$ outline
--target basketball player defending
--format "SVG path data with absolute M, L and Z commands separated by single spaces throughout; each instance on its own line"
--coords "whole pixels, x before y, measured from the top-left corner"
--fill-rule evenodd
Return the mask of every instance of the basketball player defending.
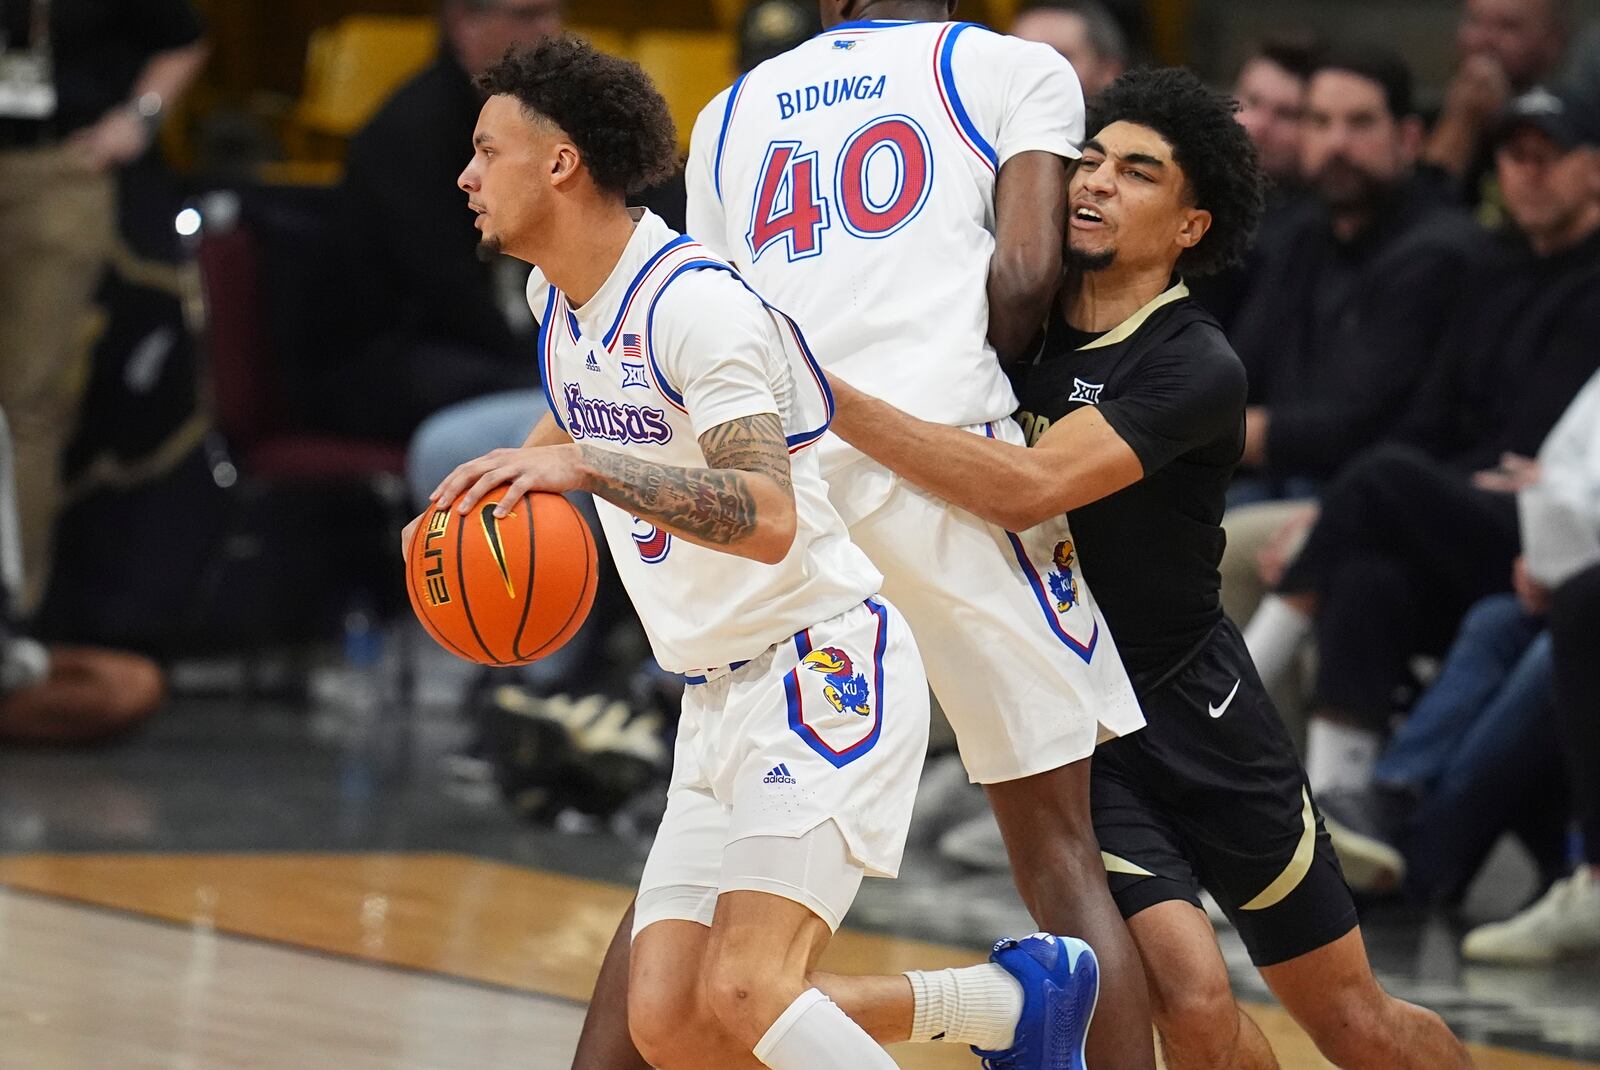
M 956 5 L 939 2 L 821 0 L 825 33 L 747 74 L 705 108 L 694 130 L 687 173 L 689 230 L 802 325 L 822 366 L 927 421 L 976 431 L 991 423 L 1008 442 L 1023 442 L 1010 416 L 1018 403 L 997 358 L 1016 358 L 1043 324 L 1060 278 L 1068 167 L 1084 136 L 1083 96 L 1072 67 L 1050 49 L 948 20 Z M 968 775 L 985 786 L 1006 840 L 1020 894 L 1039 928 L 1082 936 L 1097 952 L 1105 997 L 1088 1040 L 1089 1063 L 1106 1070 L 1152 1070 L 1155 1064 L 1147 991 L 1136 951 L 1109 892 L 1089 810 L 1089 760 L 1098 740 L 1137 731 L 1143 716 L 1059 514 L 1020 536 L 925 492 L 830 435 L 818 446 L 831 500 L 884 579 L 883 592 L 904 612 L 921 648 L 931 684 L 955 730 Z M 638 1057 L 610 1047 L 619 1034 L 625 933 L 620 932 L 595 995 L 576 1066 L 580 1070 L 631 1070 Z
M 1190 299 L 1179 273 L 1204 274 L 1227 266 L 1244 252 L 1260 212 L 1260 174 L 1231 102 L 1183 70 L 1141 70 L 1123 76 L 1098 97 L 1085 153 L 1072 179 L 1067 254 L 1072 271 L 1035 358 L 1022 374 L 1020 424 L 1034 448 L 927 422 L 838 381 L 836 432 L 927 491 L 1006 526 L 1023 527 L 1067 511 L 1150 723 L 1143 731 L 1099 748 L 1093 774 L 1094 819 L 1115 896 L 1143 957 L 1168 1070 L 1270 1070 L 1278 1065 L 1262 1033 L 1234 1002 L 1224 961 L 1198 895 L 1205 886 L 1232 919 L 1263 978 L 1328 1059 L 1345 1070 L 1456 1070 L 1470 1062 L 1439 1016 L 1385 994 L 1371 972 L 1351 899 L 1285 730 L 1218 595 L 1225 493 L 1243 446 L 1244 369 L 1215 320 Z
M 821 977 L 811 971 L 866 875 L 894 876 L 900 860 L 927 735 L 927 686 L 913 638 L 894 607 L 876 596 L 881 579 L 828 501 L 814 448 L 832 413 L 827 386 L 794 322 L 764 303 L 729 266 L 649 213 L 629 212 L 624 197 L 671 172 L 676 141 L 665 103 L 638 68 L 564 36 L 509 55 L 479 80 L 488 97 L 474 135 L 474 156 L 461 178 L 487 253 L 505 252 L 535 264 L 528 295 L 541 324 L 540 357 L 551 413 L 520 450 L 501 450 L 457 468 L 434 495 L 440 504 L 463 492 L 462 513 L 503 483 L 508 504 L 530 490 L 594 492 L 611 551 L 661 664 L 688 677 L 666 813 L 642 878 L 634 916 L 627 1027 L 641 1052 L 662 1070 L 756 1067 L 796 1070 L 896 1066 L 879 1043 L 926 1031 L 961 1035 L 996 1067 L 1077 1068 L 1098 991 L 1094 953 L 1080 941 L 1045 935 L 997 944 L 991 963 L 927 976 Z

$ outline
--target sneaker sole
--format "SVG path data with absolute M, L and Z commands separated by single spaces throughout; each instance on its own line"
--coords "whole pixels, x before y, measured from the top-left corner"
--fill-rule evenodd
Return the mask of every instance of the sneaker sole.
M 1324 814 L 1324 821 L 1347 883 L 1355 891 L 1369 893 L 1384 893 L 1398 890 L 1404 878 L 1406 869 L 1404 857 L 1393 847 L 1383 842 L 1356 832 Z
M 1084 943 L 1084 949 L 1078 960 L 1077 968 L 1085 968 L 1084 958 L 1088 958 L 1087 967 L 1092 972 L 1094 980 L 1093 991 L 1075 1055 L 1075 1060 L 1069 1064 L 1069 1070 L 1087 1070 L 1086 1044 L 1098 1004 L 1100 985 L 1098 959 L 1092 947 Z
M 1532 967 L 1544 967 L 1567 961 L 1577 961 L 1600 956 L 1600 947 L 1588 948 L 1553 948 L 1540 951 L 1509 948 L 1471 948 L 1464 938 L 1461 948 L 1461 956 L 1465 960 L 1484 965 Z

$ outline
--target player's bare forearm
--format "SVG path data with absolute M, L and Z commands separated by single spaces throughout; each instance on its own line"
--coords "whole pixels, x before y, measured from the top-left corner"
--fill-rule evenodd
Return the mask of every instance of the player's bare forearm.
M 796 519 L 786 443 L 778 415 L 763 414 L 727 422 L 705 433 L 700 441 L 709 466 L 703 469 L 663 465 L 582 443 L 582 488 L 668 531 L 704 546 L 771 564 L 784 559 L 794 539 Z
M 1050 153 L 1030 150 L 1009 159 L 1001 169 L 996 188 L 996 244 L 987 279 L 989 314 L 988 336 L 1002 362 L 1010 363 L 1023 355 L 1044 324 L 1061 279 L 1068 185 L 1068 162 Z
M 831 429 L 849 443 L 927 491 L 1008 530 L 1021 531 L 1061 513 L 1098 500 L 1142 478 L 1143 470 L 1135 454 L 1094 408 L 1084 408 L 1060 420 L 1034 449 L 978 435 L 966 430 L 921 420 L 831 377 L 837 410 Z

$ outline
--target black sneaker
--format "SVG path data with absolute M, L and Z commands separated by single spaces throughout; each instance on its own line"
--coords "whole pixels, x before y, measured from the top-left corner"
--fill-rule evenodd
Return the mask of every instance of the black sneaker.
M 1408 790 L 1375 785 L 1364 789 L 1338 789 L 1319 795 L 1316 799 L 1347 882 L 1353 891 L 1371 894 L 1386 894 L 1398 891 L 1405 877 L 1406 863 L 1399 846 L 1405 823 L 1416 806 L 1416 796 Z

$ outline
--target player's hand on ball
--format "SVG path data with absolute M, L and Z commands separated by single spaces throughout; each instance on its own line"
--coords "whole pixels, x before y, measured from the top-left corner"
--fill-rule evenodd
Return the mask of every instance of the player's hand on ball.
M 581 450 L 575 444 L 499 449 L 460 466 L 440 484 L 431 497 L 436 506 L 458 499 L 457 510 L 463 514 L 470 512 L 489 492 L 508 484 L 495 515 L 503 517 L 510 508 L 506 503 L 514 503 L 530 491 L 563 492 L 582 488 Z

